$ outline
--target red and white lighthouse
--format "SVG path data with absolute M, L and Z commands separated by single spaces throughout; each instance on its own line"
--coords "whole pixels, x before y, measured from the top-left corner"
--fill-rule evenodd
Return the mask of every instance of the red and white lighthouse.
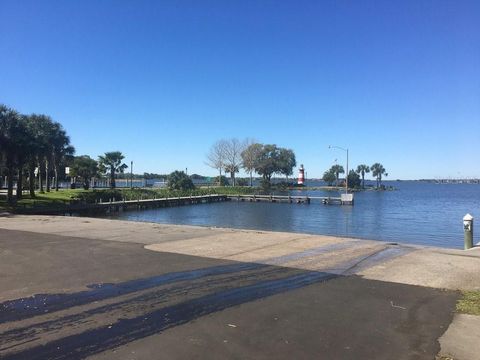
M 304 168 L 303 164 L 301 164 L 299 170 L 298 180 L 297 184 L 300 185 L 304 185 Z

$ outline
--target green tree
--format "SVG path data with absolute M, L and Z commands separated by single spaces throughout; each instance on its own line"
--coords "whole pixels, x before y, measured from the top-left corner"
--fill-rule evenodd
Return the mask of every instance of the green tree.
M 29 160 L 28 169 L 30 179 L 30 193 L 32 193 L 34 189 L 32 189 L 34 176 L 35 167 L 38 167 L 39 189 L 42 194 L 44 190 L 44 179 L 48 192 L 49 190 L 49 173 L 48 158 L 49 160 L 53 151 L 52 145 L 53 133 L 53 121 L 49 116 L 41 114 L 32 114 L 27 117 L 28 125 L 35 137 L 34 142 L 35 149 L 34 152 Z
M 110 188 L 116 188 L 115 179 L 115 173 L 123 173 L 126 168 L 128 168 L 127 164 L 121 163 L 125 156 L 119 151 L 114 151 L 112 152 L 106 152 L 103 156 L 99 156 L 99 168 L 100 172 L 104 173 L 108 173 L 110 177 Z
M 20 115 L 19 122 L 19 126 L 18 131 L 15 136 L 16 140 L 15 141 L 17 150 L 15 156 L 15 172 L 17 173 L 16 200 L 20 200 L 23 196 L 23 183 L 26 167 L 29 160 L 35 153 L 35 143 L 36 141 L 34 133 L 30 129 L 27 117 L 23 115 Z
M 276 145 L 272 144 L 266 144 L 268 145 L 263 145 L 261 149 L 255 162 L 255 172 L 262 176 L 263 182 L 264 185 L 270 184 L 272 175 L 280 172 L 279 162 L 280 154 L 280 149 Z
M 362 180 L 362 186 L 363 190 L 365 188 L 364 181 L 365 174 L 370 172 L 370 168 L 368 165 L 362 164 L 360 165 L 358 165 L 356 170 L 357 174 L 361 174 Z
M 349 171 L 348 178 L 348 187 L 351 188 L 359 188 L 361 184 L 361 182 L 360 177 L 356 171 L 352 169 L 352 170 Z
M 333 173 L 332 169 L 328 169 L 330 170 L 325 171 L 322 178 L 328 185 L 328 186 L 332 186 L 335 181 L 336 181 L 336 177 L 334 171 Z
M 33 115 L 25 115 L 24 117 L 28 130 L 31 135 L 31 140 L 27 148 L 27 154 L 28 152 L 26 163 L 28 178 L 28 185 L 31 199 L 35 197 L 35 170 L 39 165 L 41 154 L 45 153 L 42 146 L 43 139 L 41 138 L 41 134 L 38 130 L 38 125 L 36 115 L 32 114 Z
M 59 123 L 54 122 L 47 115 L 22 115 L 4 105 L 0 105 L 0 155 L 4 160 L 9 180 L 7 195 L 9 202 L 13 202 L 13 186 L 14 178 L 17 177 L 17 186 L 16 197 L 18 201 L 22 196 L 24 174 L 28 175 L 29 181 L 30 196 L 35 197 L 35 167 L 39 168 L 39 180 L 40 190 L 43 191 L 43 174 L 45 174 L 47 192 L 50 190 L 50 184 L 51 166 L 55 174 L 56 184 L 58 184 L 58 167 L 74 150 L 65 131 Z
M 242 166 L 245 170 L 250 176 L 250 186 L 253 186 L 253 173 L 255 170 L 255 166 L 259 158 L 262 149 L 262 145 L 258 143 L 252 143 L 241 153 L 242 161 Z
M 286 176 L 286 180 L 288 181 L 288 176 L 290 176 L 293 174 L 293 170 L 296 165 L 296 158 L 294 153 L 293 150 L 284 148 L 280 148 L 279 151 L 279 159 L 278 157 L 279 165 L 278 163 L 279 173 L 280 173 Z
M 45 168 L 45 188 L 46 192 L 50 192 L 51 186 L 51 174 L 54 168 L 54 162 L 55 142 L 59 140 L 57 138 L 58 134 L 58 130 L 59 124 L 53 122 L 50 118 L 50 121 L 47 126 L 46 133 L 47 148 L 47 152 L 44 160 Z
M 339 174 L 341 174 L 345 173 L 343 166 L 336 164 L 331 167 L 331 171 L 335 174 L 336 181 L 336 185 L 338 188 L 339 178 Z
M 0 105 L 0 151 L 4 160 L 7 173 L 7 201 L 11 204 L 15 201 L 13 194 L 13 189 L 15 174 L 21 166 L 19 166 L 20 156 L 19 156 L 23 151 L 22 146 L 27 132 L 25 124 L 20 114 L 16 111 L 3 105 Z M 17 197 L 19 192 L 22 192 L 17 189 Z
M 59 168 L 61 164 L 65 165 L 65 162 L 69 159 L 71 160 L 75 152 L 74 147 L 70 144 L 70 140 L 62 126 L 58 123 L 54 123 L 53 130 L 51 161 L 53 167 L 55 182 L 55 190 L 58 191 L 59 189 Z
M 181 171 L 174 171 L 168 176 L 167 180 L 169 189 L 174 190 L 191 190 L 195 188 L 195 187 L 192 181 L 185 172 Z
M 70 169 L 70 175 L 73 177 L 80 177 L 82 180 L 84 189 L 87 190 L 90 188 L 90 178 L 98 176 L 98 165 L 97 161 L 91 158 L 87 154 L 82 156 L 78 156 L 74 158 L 73 163 Z
M 376 179 L 377 188 L 379 188 L 381 185 L 382 177 L 383 175 L 388 176 L 388 174 L 382 164 L 378 163 L 375 163 L 370 167 L 372 172 L 372 174 Z

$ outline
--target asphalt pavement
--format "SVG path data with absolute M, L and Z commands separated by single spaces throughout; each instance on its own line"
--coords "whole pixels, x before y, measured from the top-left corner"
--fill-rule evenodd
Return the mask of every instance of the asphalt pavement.
M 0 358 L 5 359 L 330 359 L 434 359 L 440 349 L 438 340 L 452 322 L 456 299 L 460 296 L 457 291 L 369 279 L 355 274 L 286 266 L 279 262 L 239 261 L 145 249 L 140 239 L 117 241 L 0 229 Z

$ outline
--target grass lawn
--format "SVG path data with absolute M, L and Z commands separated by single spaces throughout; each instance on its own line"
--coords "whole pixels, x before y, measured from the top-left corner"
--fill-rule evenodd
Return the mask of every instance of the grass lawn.
M 458 312 L 467 314 L 476 315 L 480 315 L 480 291 L 464 291 L 461 299 L 457 303 L 456 307 Z
M 183 191 L 179 190 L 134 188 L 134 189 L 125 188 L 109 189 L 92 189 L 88 190 L 78 189 L 73 190 L 69 189 L 62 189 L 58 191 L 53 190 L 49 192 L 41 193 L 36 192 L 36 198 L 31 198 L 29 194 L 25 193 L 22 199 L 15 205 L 18 210 L 29 208 L 62 207 L 69 204 L 72 201 L 78 201 L 87 203 L 104 202 L 112 200 L 125 200 L 148 199 L 170 197 L 178 197 L 196 195 L 221 194 L 224 195 L 251 194 L 255 192 L 255 188 L 245 187 L 211 187 L 209 188 L 198 188 L 194 190 L 187 190 Z M 0 197 L 0 210 L 15 211 L 15 208 L 8 205 L 5 197 Z
M 24 193 L 22 199 L 17 203 L 17 207 L 23 208 L 24 207 L 48 206 L 57 204 L 62 205 L 67 202 L 78 197 L 80 193 L 89 191 L 81 189 L 72 190 L 68 189 L 69 190 L 61 190 L 57 191 L 53 190 L 50 192 L 41 193 L 37 192 L 35 198 L 31 198 L 30 194 Z M 8 210 L 12 208 L 7 204 L 5 196 L 0 199 L 0 209 Z

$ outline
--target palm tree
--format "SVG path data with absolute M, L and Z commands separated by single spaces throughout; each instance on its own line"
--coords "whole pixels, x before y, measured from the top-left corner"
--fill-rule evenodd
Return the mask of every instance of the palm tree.
M 16 196 L 17 200 L 21 199 L 24 175 L 28 174 L 29 180 L 30 196 L 35 197 L 35 167 L 38 166 L 41 192 L 43 191 L 42 174 L 45 173 L 47 190 L 50 191 L 50 166 L 53 165 L 54 170 L 57 175 L 60 161 L 73 152 L 73 147 L 70 146 L 68 137 L 60 124 L 54 122 L 47 115 L 21 115 L 14 110 L 0 104 L 0 157 L 4 162 L 7 169 L 8 181 L 7 200 L 13 203 L 13 182 L 17 175 L 17 187 Z M 58 187 L 58 178 L 56 174 L 56 183 Z
M 20 115 L 14 110 L 9 108 L 4 105 L 0 105 L 0 151 L 5 162 L 5 166 L 7 170 L 7 201 L 12 204 L 13 200 L 13 177 L 15 164 L 16 144 L 14 135 L 17 127 Z
M 331 171 L 335 174 L 336 181 L 336 185 L 338 188 L 339 174 L 345 173 L 343 166 L 336 164 L 331 167 Z
M 44 185 L 43 181 L 45 176 L 46 191 L 50 191 L 50 183 L 49 179 L 51 162 L 54 148 L 53 144 L 55 140 L 55 131 L 57 127 L 49 116 L 40 114 L 33 114 L 28 116 L 28 122 L 35 136 L 34 141 L 35 146 L 34 159 L 31 159 L 29 166 L 29 175 L 32 179 L 35 168 L 35 164 L 38 167 L 39 185 L 40 192 L 43 193 L 44 189 Z M 30 192 L 34 191 L 31 187 Z M 35 184 L 31 182 L 31 186 Z
M 362 177 L 362 187 L 364 190 L 364 179 L 365 173 L 369 173 L 370 171 L 370 167 L 364 164 L 360 165 L 358 165 L 356 171 L 359 175 L 360 173 Z
M 225 166 L 225 173 L 230 173 L 231 180 L 232 182 L 232 186 L 235 186 L 235 173 L 239 172 L 239 166 L 231 164 L 229 164 Z
M 51 173 L 54 167 L 55 160 L 54 157 L 56 142 L 59 141 L 59 133 L 58 135 L 60 124 L 56 123 L 57 122 L 50 121 L 48 128 L 47 126 L 47 131 L 46 135 L 48 140 L 48 148 L 47 153 L 45 157 L 45 184 L 46 192 L 50 192 L 51 186 Z
M 335 173 L 331 170 L 333 169 L 330 169 L 326 171 L 325 172 L 323 175 L 322 180 L 326 182 L 328 186 L 332 186 L 333 183 L 336 179 Z
M 17 182 L 17 190 L 16 194 L 17 198 L 21 198 L 22 186 L 21 176 L 25 149 L 25 145 L 28 141 L 28 134 L 26 126 L 20 114 L 14 110 L 9 108 L 4 105 L 0 105 L 0 152 L 5 161 L 5 166 L 7 170 L 7 200 L 10 204 L 14 202 L 13 191 L 13 184 L 16 171 L 20 173 L 20 178 Z
M 52 130 L 53 130 L 51 162 L 53 165 L 54 174 L 55 178 L 55 188 L 57 192 L 59 190 L 58 181 L 58 168 L 62 162 L 64 162 L 67 157 L 72 157 L 75 151 L 74 147 L 70 145 L 70 140 L 65 131 L 59 123 L 54 123 Z
M 119 151 L 112 152 L 106 152 L 103 156 L 99 156 L 99 165 L 100 171 L 104 173 L 108 172 L 110 176 L 110 187 L 115 189 L 115 175 L 118 171 L 118 173 L 123 173 L 128 166 L 121 162 L 124 158 L 123 154 Z
M 22 198 L 23 183 L 24 175 L 24 171 L 27 165 L 35 152 L 35 135 L 30 126 L 29 125 L 28 117 L 20 114 L 20 122 L 21 130 L 17 134 L 16 140 L 17 150 L 16 167 L 18 171 L 16 199 L 19 200 Z
M 376 178 L 377 186 L 378 189 L 381 185 L 382 175 L 388 176 L 388 174 L 382 164 L 378 163 L 376 163 L 371 166 L 372 175 Z
M 26 160 L 27 171 L 29 184 L 28 186 L 29 188 L 30 197 L 33 198 L 35 197 L 35 169 L 39 161 L 38 154 L 39 156 L 39 143 L 40 143 L 36 120 L 35 115 L 25 115 L 24 117 L 28 131 L 30 134 L 30 141 L 26 148 L 28 148 Z

